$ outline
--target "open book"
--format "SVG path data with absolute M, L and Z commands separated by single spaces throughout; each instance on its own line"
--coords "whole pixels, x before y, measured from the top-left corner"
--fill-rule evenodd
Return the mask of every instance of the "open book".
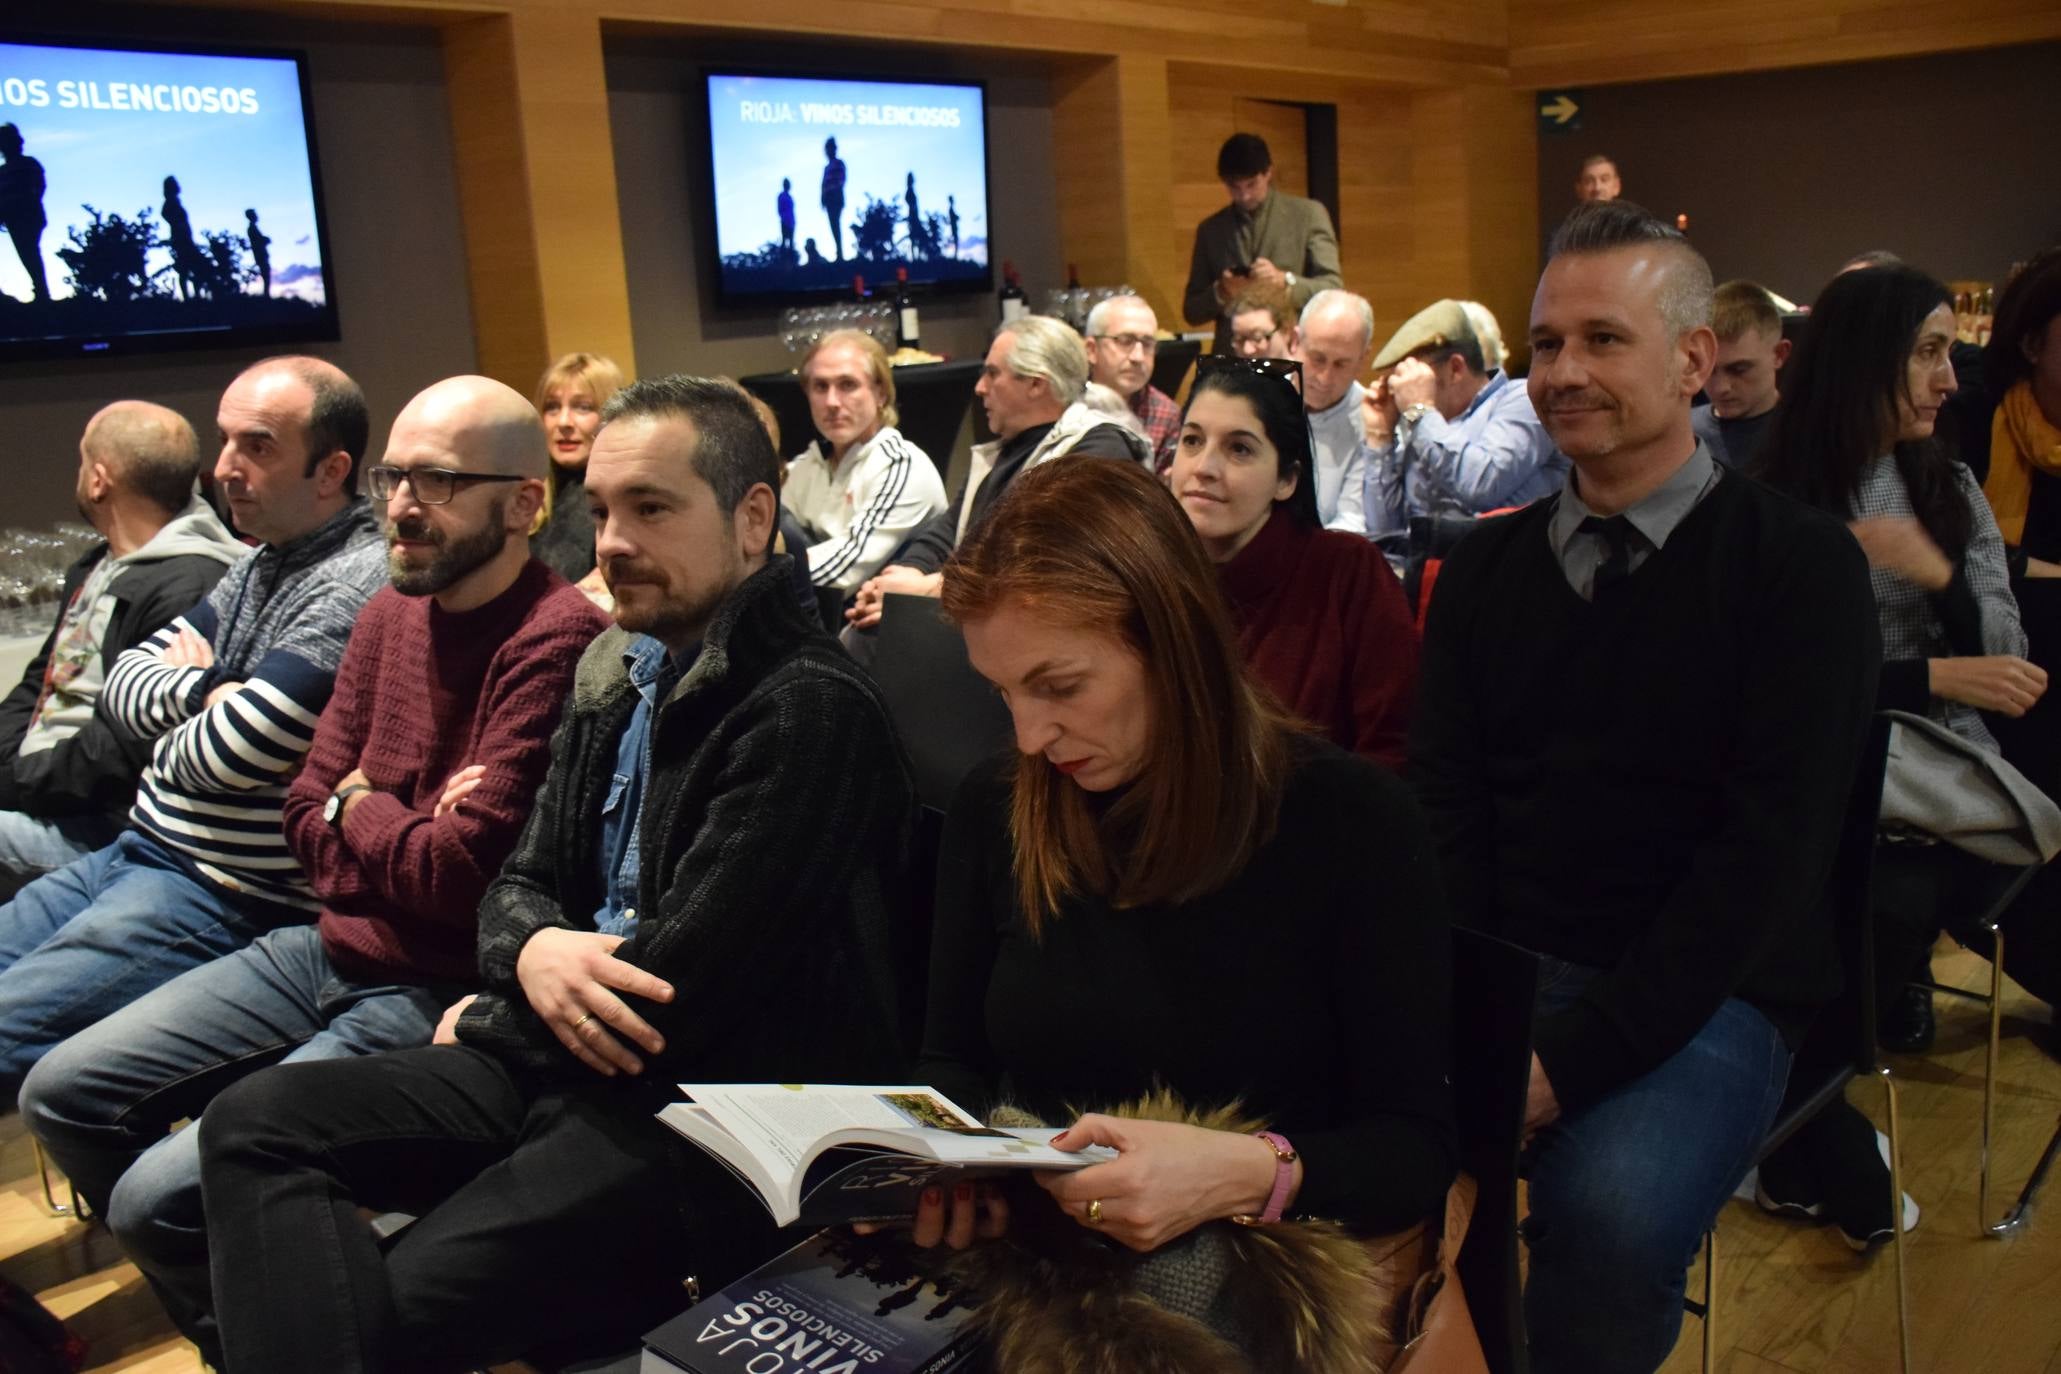
M 934 1089 L 922 1086 L 844 1086 L 757 1084 L 680 1084 L 691 1101 L 671 1104 L 658 1113 L 660 1120 L 723 1162 L 758 1194 L 779 1225 L 822 1224 L 909 1217 L 926 1187 L 952 1185 L 963 1178 L 1021 1169 L 1074 1170 L 1117 1157 L 1103 1146 L 1065 1153 L 1048 1144 L 1059 1129 L 1004 1130 L 988 1128 Z

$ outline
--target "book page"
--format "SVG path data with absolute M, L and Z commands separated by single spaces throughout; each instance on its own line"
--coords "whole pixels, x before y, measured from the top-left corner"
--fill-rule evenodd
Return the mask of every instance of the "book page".
M 792 1174 L 823 1137 L 844 1129 L 863 1128 L 879 1131 L 919 1132 L 922 1137 L 950 1141 L 959 1136 L 987 1137 L 991 1148 L 1003 1138 L 1022 1147 L 1013 1135 L 989 1130 L 947 1098 L 926 1086 L 857 1086 L 753 1084 L 679 1084 L 680 1088 L 759 1158 L 782 1161 L 785 1172 Z M 911 1144 L 921 1154 L 927 1147 Z

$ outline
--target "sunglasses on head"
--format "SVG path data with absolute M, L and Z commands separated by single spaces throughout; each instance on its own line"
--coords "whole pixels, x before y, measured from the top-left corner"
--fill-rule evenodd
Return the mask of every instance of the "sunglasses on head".
M 1302 386 L 1302 365 L 1298 360 L 1267 357 L 1249 357 L 1233 353 L 1212 353 L 1201 356 L 1197 361 L 1198 377 L 1219 373 L 1247 372 L 1278 379 L 1290 385 L 1300 397 Z

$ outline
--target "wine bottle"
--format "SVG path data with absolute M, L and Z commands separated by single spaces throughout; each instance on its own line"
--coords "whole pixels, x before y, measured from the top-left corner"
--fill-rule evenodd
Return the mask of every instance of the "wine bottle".
M 1081 290 L 1081 285 L 1076 264 L 1069 262 L 1067 266 L 1067 290 Z
M 893 303 L 897 321 L 897 349 L 921 349 L 919 311 L 909 291 L 907 267 L 897 266 L 896 271 L 896 289 Z
M 999 293 L 1001 321 L 1007 323 L 1022 317 L 1028 312 L 1028 301 L 1012 261 L 1005 260 L 1003 266 L 1004 284 Z
M 867 300 L 867 291 L 863 274 L 855 274 L 853 281 L 854 298 L 859 301 Z

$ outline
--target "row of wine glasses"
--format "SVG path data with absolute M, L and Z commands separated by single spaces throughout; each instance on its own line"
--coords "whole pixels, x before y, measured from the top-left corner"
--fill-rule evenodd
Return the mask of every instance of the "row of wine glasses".
M 89 526 L 76 522 L 61 522 L 48 531 L 0 529 L 0 636 L 47 633 L 56 616 L 67 568 L 99 537 Z
M 851 301 L 826 306 L 789 308 L 780 315 L 780 338 L 790 353 L 799 354 L 812 347 L 826 334 L 842 329 L 853 329 L 870 335 L 891 353 L 897 346 L 896 318 L 892 304 L 885 301 Z
M 1053 288 L 1044 292 L 1043 307 L 1039 313 L 1065 321 L 1085 335 L 1088 315 L 1095 306 L 1108 299 L 1136 294 L 1128 284 L 1114 286 Z

